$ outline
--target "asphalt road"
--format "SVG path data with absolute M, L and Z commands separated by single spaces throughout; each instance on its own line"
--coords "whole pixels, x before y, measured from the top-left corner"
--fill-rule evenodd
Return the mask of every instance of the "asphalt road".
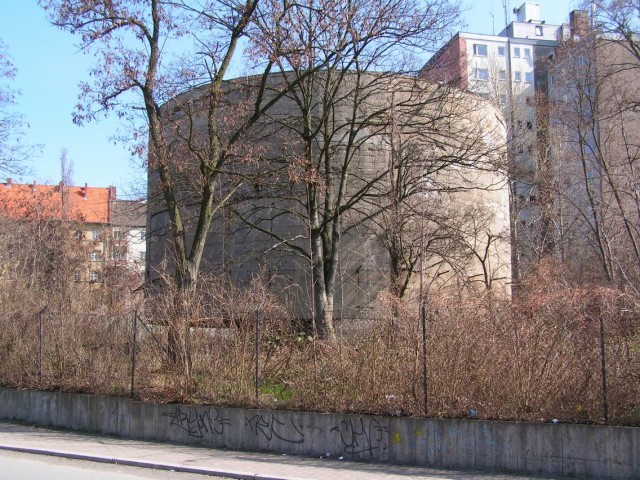
M 211 479 L 211 476 L 175 472 L 110 464 L 68 459 L 57 457 L 5 451 L 0 451 L 0 480 L 114 480 L 132 480 L 147 479 L 170 480 L 200 480 Z M 214 477 L 219 479 L 224 477 Z

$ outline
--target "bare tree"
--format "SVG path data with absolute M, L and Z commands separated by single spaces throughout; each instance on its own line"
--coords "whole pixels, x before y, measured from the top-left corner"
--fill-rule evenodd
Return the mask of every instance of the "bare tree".
M 459 137 L 465 124 L 456 111 L 462 101 L 448 88 L 438 88 L 404 75 L 406 67 L 392 54 L 405 45 L 432 39 L 443 33 L 454 12 L 441 2 L 430 2 L 420 8 L 384 1 L 373 11 L 367 1 L 341 7 L 329 2 L 315 2 L 304 5 L 292 4 L 278 17 L 259 16 L 257 24 L 262 36 L 259 45 L 279 68 L 282 82 L 294 83 L 281 108 L 269 114 L 274 126 L 271 135 L 282 150 L 272 158 L 273 176 L 251 199 L 251 206 L 239 210 L 242 219 L 251 228 L 273 239 L 272 248 L 284 249 L 306 260 L 311 267 L 312 299 L 310 307 L 320 334 L 329 339 L 335 338 L 334 318 L 337 285 L 340 281 L 340 262 L 345 256 L 345 238 L 355 249 L 361 240 L 360 252 L 351 251 L 351 256 L 376 257 L 377 253 L 366 253 L 367 235 L 378 236 L 372 219 L 420 191 L 419 180 L 454 165 L 459 167 L 478 165 L 487 160 L 480 154 L 496 148 L 481 141 L 475 129 L 473 142 L 466 143 L 472 136 Z M 393 160 L 389 140 L 395 127 L 408 139 L 413 135 L 413 152 L 432 147 L 439 139 L 441 154 L 419 167 L 429 156 L 413 157 L 412 170 L 401 170 L 398 158 Z M 413 176 L 413 184 L 396 185 L 396 200 L 390 199 L 388 189 L 397 174 Z M 272 226 L 275 220 L 302 228 L 285 233 Z M 395 263 L 400 262 L 397 252 L 398 237 L 397 232 L 388 236 L 396 254 Z M 320 61 L 327 66 L 313 75 L 307 74 Z M 351 275 L 360 279 L 364 265 L 359 265 Z M 321 12 L 330 12 L 329 18 L 323 22 Z M 441 12 L 438 22 L 432 17 L 437 10 Z
M 7 51 L 7 47 L 0 38 L 0 172 L 11 174 L 21 174 L 25 168 L 25 161 L 34 154 L 36 148 L 25 143 L 23 138 L 26 125 L 22 116 L 14 111 L 16 99 L 20 92 L 11 86 L 9 82 L 15 78 L 16 70 Z
M 68 150 L 66 148 L 62 148 L 60 155 L 60 170 L 61 174 L 60 178 L 64 185 L 73 185 L 73 160 L 69 158 Z
M 202 2 L 152 0 L 147 3 L 133 0 L 124 2 L 98 1 L 42 0 L 41 4 L 49 13 L 54 24 L 79 36 L 81 49 L 88 53 L 97 53 L 98 60 L 91 74 L 94 82 L 81 85 L 80 103 L 73 118 L 79 124 L 96 119 L 99 114 L 112 112 L 133 122 L 135 127 L 130 139 L 136 142 L 136 152 L 148 154 L 149 178 L 156 180 L 168 220 L 173 262 L 173 281 L 178 293 L 177 302 L 181 302 L 179 293 L 193 288 L 197 280 L 207 236 L 214 214 L 229 197 L 228 192 L 221 194 L 216 189 L 227 162 L 234 154 L 234 145 L 251 124 L 257 120 L 268 106 L 261 103 L 262 96 L 257 92 L 255 102 L 233 126 L 232 132 L 220 113 L 223 79 L 228 75 L 240 41 L 257 6 L 257 0 L 242 2 Z M 198 146 L 187 142 L 191 150 L 186 157 L 184 150 L 173 145 L 178 128 L 163 105 L 202 81 L 206 83 L 206 99 L 203 104 L 206 127 L 201 131 Z M 180 343 L 184 343 L 184 334 L 177 324 L 169 327 L 169 342 L 171 358 L 182 362 Z M 189 203 L 189 219 L 184 219 L 184 170 L 195 171 L 197 175 L 190 186 L 195 188 L 195 194 L 187 196 L 196 203 Z M 179 56 L 189 39 L 193 40 L 196 47 Z M 268 73 L 270 66 L 268 61 L 264 71 Z
M 420 114 L 402 118 L 395 111 L 389 121 L 389 133 L 385 138 L 390 148 L 387 192 L 382 213 L 373 219 L 389 254 L 392 292 L 401 297 L 406 293 L 421 258 L 423 265 L 430 273 L 430 280 L 442 286 L 454 283 L 457 287 L 468 284 L 476 269 L 473 264 L 482 271 L 483 282 L 488 289 L 497 278 L 505 279 L 504 272 L 496 273 L 505 267 L 504 256 L 494 255 L 492 242 L 498 242 L 509 226 L 497 218 L 502 214 L 507 219 L 506 187 L 505 126 L 490 103 L 478 96 L 440 85 L 431 95 Z M 490 262 L 497 263 L 495 273 L 487 266 Z M 424 84 L 422 88 L 427 92 L 434 87 Z M 487 121 L 491 116 L 489 112 L 494 112 L 494 122 Z M 503 195 L 501 213 L 499 206 L 502 191 Z M 488 237 L 487 245 L 480 247 Z
M 639 178 L 637 168 L 640 140 L 637 133 L 638 117 L 635 106 L 640 98 L 635 73 L 640 62 L 622 37 L 613 38 L 593 31 L 565 44 L 559 51 L 555 63 L 553 96 L 554 108 L 552 118 L 559 141 L 555 145 L 557 159 L 562 161 L 562 167 L 557 170 L 559 207 L 562 213 L 561 247 L 564 251 L 563 258 L 573 257 L 572 266 L 587 279 L 637 288 L 640 270 L 640 240 L 638 229 L 640 214 Z M 589 265 L 587 258 L 593 258 L 598 261 Z

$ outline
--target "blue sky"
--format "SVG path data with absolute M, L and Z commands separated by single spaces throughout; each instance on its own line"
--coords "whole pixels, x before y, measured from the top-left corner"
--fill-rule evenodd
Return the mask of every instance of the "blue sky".
M 132 157 L 125 145 L 115 145 L 110 139 L 119 124 L 114 118 L 79 127 L 72 123 L 71 114 L 77 101 L 78 83 L 88 78 L 87 73 L 93 59 L 77 51 L 74 45 L 75 38 L 69 34 L 58 30 L 47 22 L 45 15 L 35 0 L 0 0 L 0 36 L 6 45 L 18 71 L 13 86 L 21 91 L 16 110 L 24 116 L 29 125 L 26 138 L 29 143 L 42 145 L 42 152 L 31 161 L 32 173 L 14 179 L 21 182 L 56 183 L 60 180 L 60 156 L 63 148 L 67 148 L 69 157 L 73 162 L 73 180 L 76 185 L 87 183 L 91 186 L 117 185 L 119 196 L 137 197 L 142 195 L 145 175 L 138 158 Z M 502 0 L 466 1 L 463 31 L 488 34 L 499 33 L 504 25 L 504 12 Z M 567 20 L 569 11 L 577 6 L 577 0 L 539 0 L 534 2 L 541 5 L 542 18 L 551 24 L 559 24 Z M 509 12 L 523 2 L 509 0 Z M 511 21 L 514 15 L 508 14 Z

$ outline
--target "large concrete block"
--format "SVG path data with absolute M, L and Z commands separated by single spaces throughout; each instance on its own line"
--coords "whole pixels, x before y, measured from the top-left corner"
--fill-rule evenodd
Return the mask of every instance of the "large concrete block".
M 10 389 L 6 389 L 2 403 L 0 406 L 0 410 L 2 410 L 2 418 L 6 420 L 11 420 L 24 421 L 22 417 L 24 414 L 24 402 L 29 400 L 25 398 L 23 391 Z
M 35 391 L 23 390 L 25 391 L 20 391 L 23 403 L 20 415 L 23 421 L 31 424 L 35 424 L 37 420 L 37 412 L 35 404 L 39 397 L 39 392 Z
M 435 435 L 435 421 L 431 419 L 418 419 L 415 426 L 414 434 L 416 445 L 416 463 L 420 465 L 435 465 L 436 446 Z
M 223 417 L 227 423 L 224 428 L 224 433 L 223 440 L 225 448 L 236 449 L 240 449 L 244 448 L 245 441 L 244 438 L 246 434 L 252 436 L 254 435 L 246 424 L 245 415 L 245 410 L 237 408 L 226 408 L 224 410 Z
M 265 436 L 261 433 L 262 427 L 258 425 L 263 412 L 262 410 L 249 409 L 243 410 L 243 425 L 241 437 L 241 449 L 256 451 L 266 444 L 266 439 L 260 438 Z
M 495 440 L 495 468 L 515 471 L 518 467 L 518 461 L 520 424 L 509 422 L 494 422 Z
M 564 469 L 563 474 L 571 476 L 604 478 L 611 477 L 609 444 L 610 440 L 609 429 L 595 426 L 579 425 L 561 425 L 562 433 L 562 449 L 564 459 L 563 463 Z
M 131 420 L 131 408 L 132 400 L 125 398 L 118 398 L 118 415 L 117 430 L 114 434 L 125 438 L 136 438 L 131 432 L 130 426 Z
M 304 453 L 311 456 L 318 457 L 330 453 L 333 455 L 340 455 L 342 451 L 342 445 L 336 432 L 331 430 L 336 426 L 338 421 L 336 415 L 311 413 L 307 412 L 304 416 L 304 430 L 305 436 L 304 449 Z
M 416 431 L 422 423 L 420 419 L 409 417 L 392 417 L 389 421 L 389 444 L 388 459 L 391 463 L 406 464 L 415 464 L 417 460 L 417 446 L 418 440 L 416 437 Z
M 90 401 L 93 397 L 88 395 L 76 394 L 70 394 L 72 409 L 72 419 L 73 429 L 76 430 L 94 432 L 98 431 L 98 425 L 93 421 L 96 419 L 91 417 Z
M 289 412 L 289 416 L 291 424 L 290 431 L 290 441 L 288 444 L 288 451 L 287 453 L 295 455 L 306 455 L 307 453 L 306 443 L 310 433 L 307 427 L 309 414 L 308 412 Z
M 75 405 L 73 395 L 69 393 L 59 393 L 58 408 L 58 427 L 68 429 L 73 429 L 76 425 L 75 417 L 74 412 Z
M 119 399 L 114 397 L 93 396 L 89 398 L 90 424 L 90 430 L 99 432 L 106 435 L 113 435 L 117 434 L 118 430 L 119 404 Z
M 449 420 L 439 419 L 434 421 L 434 432 L 435 448 L 434 465 L 462 468 L 475 468 L 475 421 L 469 420 Z
M 197 418 L 197 407 L 177 404 L 158 404 L 156 407 L 156 427 L 155 440 L 162 442 L 183 443 L 190 444 L 199 443 L 202 439 L 203 434 L 201 428 L 199 428 Z
M 633 447 L 632 456 L 634 468 L 635 478 L 640 480 L 640 428 L 637 427 L 632 429 L 633 431 Z
M 0 420 L 8 420 L 13 415 L 10 411 L 10 406 L 9 404 L 10 400 L 10 396 L 12 391 L 5 388 L 0 387 Z
M 562 474 L 562 433 L 557 424 L 549 424 L 517 423 L 518 433 L 518 439 L 517 466 L 512 468 L 514 469 L 535 473 L 543 473 Z
M 208 426 L 209 434 L 205 442 L 206 445 L 220 448 L 226 448 L 228 447 L 226 438 L 236 429 L 238 428 L 238 423 L 234 426 L 232 423 L 232 415 L 228 410 L 238 410 L 236 409 L 232 409 L 216 407 L 207 407 L 207 416 L 205 420 Z
M 140 402 L 133 402 L 132 409 L 136 408 L 132 413 L 138 416 L 139 425 L 134 426 L 133 422 L 130 428 L 138 427 L 138 437 L 147 440 L 156 440 L 157 404 L 151 404 Z
M 129 433 L 127 437 L 137 439 L 147 439 L 144 435 L 145 430 L 144 429 L 142 414 L 142 402 L 134 401 L 130 401 L 127 408 L 129 417 L 128 419 L 129 427 Z M 154 430 L 155 432 L 155 425 Z
M 639 430 L 638 428 L 628 427 L 610 427 L 609 431 L 610 439 L 610 455 L 611 459 L 610 468 L 610 473 L 613 478 L 623 479 L 640 478 L 640 472 L 634 468 L 634 430 Z M 635 461 L 637 465 L 637 455 Z
M 476 467 L 482 469 L 494 469 L 496 466 L 496 422 L 486 421 L 477 421 L 475 428 L 475 438 L 476 442 L 475 463 Z
M 33 392 L 32 397 L 32 408 L 35 416 L 34 423 L 43 426 L 58 426 L 59 406 L 59 395 L 54 392 Z

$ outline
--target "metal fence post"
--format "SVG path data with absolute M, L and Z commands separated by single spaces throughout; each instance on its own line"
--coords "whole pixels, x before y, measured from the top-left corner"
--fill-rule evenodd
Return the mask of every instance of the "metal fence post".
M 134 397 L 135 389 L 134 391 L 135 377 L 136 358 L 137 338 L 137 329 L 138 311 L 136 310 L 134 311 L 133 322 L 132 342 L 131 363 L 131 374 L 130 397 L 132 398 Z
M 602 383 L 601 388 L 603 411 L 603 418 L 605 422 L 608 422 L 608 409 L 607 386 L 607 375 L 606 366 L 605 345 L 604 322 L 601 314 L 599 320 L 599 333 L 600 349 L 601 371 L 601 381 Z
M 423 404 L 425 418 L 428 415 L 428 374 L 427 341 L 427 320 L 426 303 L 423 298 L 421 308 L 421 317 L 422 339 L 423 367 Z
M 259 308 L 257 308 L 255 312 L 255 396 L 256 402 L 258 402 L 259 396 L 259 341 L 260 337 L 259 326 Z
M 39 325 L 39 329 L 38 333 L 39 341 L 39 349 L 38 372 L 38 380 L 41 387 L 42 381 L 42 374 L 43 352 L 43 328 L 44 314 L 47 309 L 47 305 L 38 313 Z

